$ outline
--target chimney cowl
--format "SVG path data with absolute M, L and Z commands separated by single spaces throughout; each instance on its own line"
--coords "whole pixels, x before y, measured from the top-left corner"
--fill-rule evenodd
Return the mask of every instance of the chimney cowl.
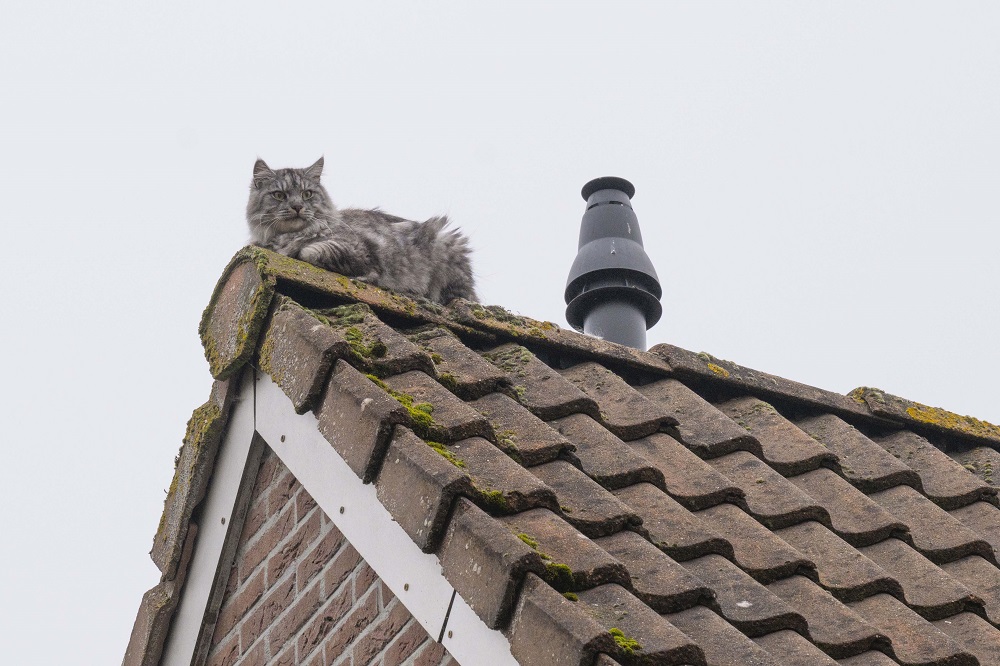
M 628 180 L 615 177 L 603 177 L 588 182 L 580 192 L 588 204 L 581 223 L 578 254 L 570 270 L 565 293 L 567 321 L 578 331 L 645 350 L 645 331 L 656 323 L 662 315 L 662 307 L 659 301 L 662 291 L 656 272 L 643 247 L 638 221 L 630 203 L 636 189 Z

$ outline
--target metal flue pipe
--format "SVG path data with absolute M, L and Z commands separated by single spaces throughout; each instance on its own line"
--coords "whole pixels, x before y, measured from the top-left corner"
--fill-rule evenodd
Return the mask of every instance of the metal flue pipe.
M 662 291 L 656 272 L 643 247 L 638 221 L 630 203 L 636 189 L 628 180 L 615 177 L 602 177 L 589 182 L 582 188 L 582 196 L 587 203 L 581 224 L 578 254 L 570 270 L 565 293 L 567 320 L 574 329 L 607 340 L 642 350 L 646 350 L 646 333 L 662 316 L 662 307 L 659 301 Z

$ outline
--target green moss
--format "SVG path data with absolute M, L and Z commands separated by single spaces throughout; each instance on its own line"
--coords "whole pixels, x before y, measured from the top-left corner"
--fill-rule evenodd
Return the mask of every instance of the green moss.
M 518 377 L 524 377 L 526 374 L 525 368 L 533 357 L 532 353 L 524 347 L 517 345 L 512 345 L 504 349 L 484 353 L 483 356 L 506 372 Z
M 361 359 L 375 358 L 381 358 L 385 356 L 388 350 L 385 344 L 380 339 L 375 338 L 369 342 L 362 330 L 355 326 L 350 326 L 344 332 L 344 336 L 350 345 L 353 352 Z
M 531 537 L 527 534 L 522 532 L 517 534 L 516 536 L 527 545 L 534 550 L 538 551 L 538 542 Z
M 474 486 L 484 504 L 487 508 L 497 512 L 506 513 L 510 511 L 510 506 L 503 492 L 490 489 L 484 490 Z
M 318 309 L 317 313 L 328 318 L 331 324 L 336 327 L 354 326 L 364 323 L 366 319 L 372 312 L 368 306 L 363 304 L 353 304 L 319 310 Z
M 558 591 L 563 592 L 571 591 L 574 586 L 574 580 L 573 573 L 570 567 L 564 564 L 553 562 L 547 562 L 545 579 L 550 585 Z
M 411 419 L 414 432 L 424 439 L 428 438 L 436 424 L 432 416 L 434 408 L 432 404 L 425 402 L 415 403 L 413 397 L 405 393 L 394 390 L 378 377 L 372 374 L 366 374 L 366 377 L 402 404 L 407 410 Z
M 572 602 L 577 602 L 579 599 L 578 595 L 572 592 L 564 592 L 563 595 L 566 599 Z
M 626 636 L 624 632 L 621 629 L 613 627 L 609 631 L 614 640 L 626 655 L 634 655 L 636 651 L 641 650 L 642 648 L 641 644 L 633 638 Z
M 458 457 L 444 445 L 440 443 L 431 441 L 426 441 L 426 444 L 456 467 L 461 468 L 466 468 L 466 463 Z
M 431 352 L 430 356 L 434 364 L 437 365 L 442 363 L 444 359 L 440 354 L 436 352 Z
M 446 372 L 440 372 L 437 377 L 438 382 L 450 391 L 454 393 L 458 388 L 458 381 L 454 374 Z

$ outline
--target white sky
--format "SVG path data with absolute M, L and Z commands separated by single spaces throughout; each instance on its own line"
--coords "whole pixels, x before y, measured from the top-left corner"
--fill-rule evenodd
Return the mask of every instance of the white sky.
M 118 664 L 142 593 L 159 577 L 147 556 L 187 417 L 207 396 L 211 382 L 196 334 L 198 318 L 225 263 L 247 238 L 243 213 L 253 160 L 258 154 L 275 167 L 307 165 L 326 155 L 325 184 L 341 206 L 375 206 L 416 220 L 446 212 L 472 236 L 483 301 L 565 325 L 562 295 L 584 208 L 579 189 L 591 177 L 614 174 L 631 180 L 645 244 L 664 284 L 664 318 L 649 334 L 650 345 L 664 341 L 841 393 L 864 384 L 1000 424 L 997 229 L 1000 212 L 1000 10 L 995 3 L 554 3 L 540 9 L 533 3 L 344 3 L 38 2 L 5 5 L 0 33 L 0 191 L 7 281 L 2 336 L 6 365 L 4 462 L 0 476 L 0 636 L 5 664 Z

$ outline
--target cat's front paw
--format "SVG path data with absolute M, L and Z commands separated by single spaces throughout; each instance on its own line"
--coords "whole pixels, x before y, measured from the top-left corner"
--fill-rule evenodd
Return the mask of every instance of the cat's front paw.
M 303 247 L 298 253 L 298 258 L 303 261 L 316 265 L 320 264 L 326 253 L 321 248 L 314 245 Z

